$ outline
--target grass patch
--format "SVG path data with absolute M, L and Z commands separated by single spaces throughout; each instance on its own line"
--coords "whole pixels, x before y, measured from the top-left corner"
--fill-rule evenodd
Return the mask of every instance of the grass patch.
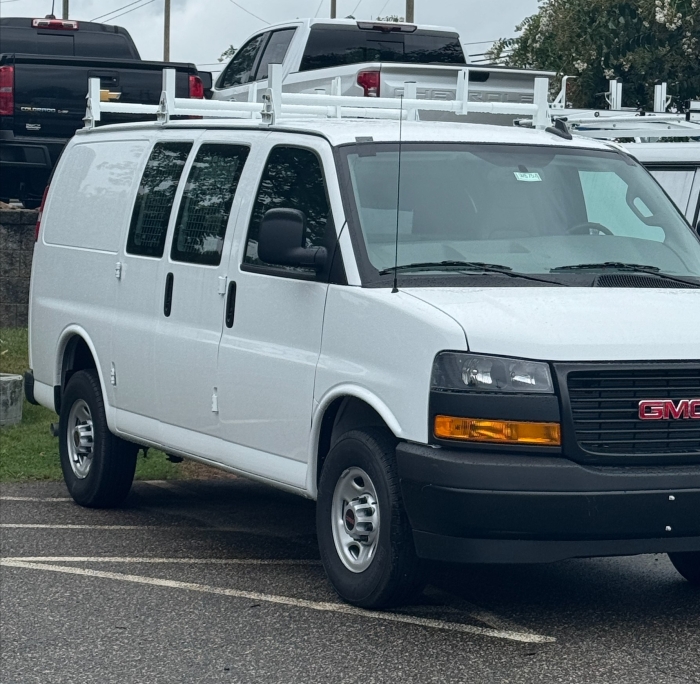
M 36 480 L 62 480 L 58 450 L 58 440 L 50 435 L 50 424 L 59 420 L 54 412 L 43 407 L 31 405 L 25 399 L 23 407 L 23 418 L 20 424 L 0 429 L 0 482 Z M 159 480 L 201 477 L 201 467 L 187 462 L 176 464 L 167 461 L 164 453 L 151 448 L 146 459 L 139 454 L 136 472 L 136 479 Z M 27 329 L 21 328 L 0 328 L 0 372 L 22 374 L 28 367 Z

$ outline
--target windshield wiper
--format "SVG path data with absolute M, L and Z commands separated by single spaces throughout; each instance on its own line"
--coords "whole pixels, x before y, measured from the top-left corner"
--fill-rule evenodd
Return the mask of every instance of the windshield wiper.
M 622 271 L 629 271 L 651 273 L 655 274 L 660 273 L 660 268 L 653 266 L 630 263 L 618 262 L 604 262 L 600 263 L 588 263 L 564 266 L 553 268 L 549 272 L 575 271 L 580 270 L 605 270 L 610 269 Z
M 620 262 L 603 262 L 601 263 L 588 263 L 557 267 L 549 270 L 552 273 L 557 273 L 569 271 L 578 271 L 613 270 L 627 272 L 633 272 L 649 274 L 659 278 L 698 287 L 698 284 L 680 277 L 676 277 L 662 272 L 660 268 L 648 265 Z
M 511 277 L 524 279 L 551 284 L 561 285 L 561 283 L 552 280 L 544 279 L 513 271 L 512 268 L 504 265 L 461 261 L 446 260 L 438 262 L 420 262 L 400 265 L 395 268 L 387 268 L 379 272 L 380 275 L 384 275 L 391 274 L 395 272 L 428 271 L 452 271 L 450 270 L 496 274 Z

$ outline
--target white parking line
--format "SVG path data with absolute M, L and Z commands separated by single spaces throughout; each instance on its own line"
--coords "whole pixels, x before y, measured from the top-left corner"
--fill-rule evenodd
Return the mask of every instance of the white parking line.
M 555 638 L 534 634 L 499 630 L 406 615 L 364 610 L 340 603 L 320 602 L 262 593 L 238 590 L 200 584 L 88 569 L 24 561 L 13 559 L 0 559 L 0 566 L 53 572 L 108 579 L 131 583 L 180 589 L 244 599 L 357 617 L 405 624 L 527 643 L 554 643 Z
M 72 501 L 72 497 L 35 497 L 13 496 L 0 496 L 0 501 L 34 502 L 68 502 Z
M 100 525 L 78 524 L 47 524 L 25 523 L 0 523 L 0 528 L 15 529 L 40 529 L 51 530 L 55 529 L 76 530 L 164 530 L 194 532 L 223 533 L 239 533 L 270 537 L 282 537 L 286 539 L 300 537 L 312 537 L 312 533 L 305 535 L 291 535 L 280 532 L 237 526 L 216 527 L 169 525 Z
M 237 565 L 288 566 L 321 566 L 321 561 L 310 559 L 231 559 L 215 558 L 211 559 L 189 558 L 165 558 L 143 557 L 93 557 L 71 556 L 56 556 L 26 557 L 6 557 L 2 560 L 13 562 L 31 562 L 54 563 L 59 562 L 104 563 L 164 564 Z

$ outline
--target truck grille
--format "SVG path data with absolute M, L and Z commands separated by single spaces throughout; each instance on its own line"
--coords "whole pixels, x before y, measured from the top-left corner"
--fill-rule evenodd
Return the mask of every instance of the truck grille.
M 675 419 L 644 421 L 639 418 L 639 401 L 644 400 L 659 400 L 670 399 L 676 402 L 686 399 L 700 399 L 700 364 L 691 366 L 684 364 L 678 367 L 671 366 L 628 369 L 573 371 L 568 374 L 568 390 L 576 439 L 581 449 L 592 454 L 611 455 L 700 455 L 700 420 Z

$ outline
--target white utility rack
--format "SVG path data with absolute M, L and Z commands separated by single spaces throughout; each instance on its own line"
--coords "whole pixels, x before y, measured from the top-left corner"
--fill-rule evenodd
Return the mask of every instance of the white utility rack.
M 667 109 L 671 101 L 667 94 L 667 83 L 655 85 L 654 112 L 644 112 L 622 108 L 623 83 L 617 79 L 609 80 L 609 91 L 605 98 L 610 108 L 606 110 L 582 109 L 567 109 L 566 88 L 568 80 L 575 77 L 566 76 L 562 81 L 562 87 L 558 96 L 550 106 L 550 113 L 553 119 L 559 119 L 565 122 L 573 133 L 580 136 L 599 139 L 624 138 L 632 138 L 639 142 L 643 140 L 663 138 L 689 138 L 700 137 L 700 102 L 692 101 L 688 112 L 683 114 L 667 113 Z
M 309 117 L 390 119 L 419 120 L 419 111 L 433 111 L 465 116 L 472 113 L 523 116 L 532 117 L 532 125 L 539 129 L 545 129 L 552 124 L 548 100 L 549 78 L 535 78 L 533 103 L 474 102 L 469 100 L 469 67 L 459 71 L 456 100 L 450 101 L 417 99 L 416 82 L 405 82 L 404 98 L 371 98 L 340 95 L 340 76 L 336 79 L 329 95 L 323 89 L 312 93 L 287 93 L 282 90 L 282 65 L 270 65 L 268 88 L 263 91 L 263 103 L 257 102 L 257 91 L 251 88 L 250 101 L 245 102 L 175 98 L 175 69 L 163 70 L 163 87 L 160 103 L 155 105 L 102 101 L 99 78 L 90 78 L 84 128 L 93 129 L 103 113 L 117 113 L 155 115 L 159 122 L 166 123 L 174 116 L 216 118 L 259 119 L 262 125 L 274 125 L 290 118 L 296 119 Z

